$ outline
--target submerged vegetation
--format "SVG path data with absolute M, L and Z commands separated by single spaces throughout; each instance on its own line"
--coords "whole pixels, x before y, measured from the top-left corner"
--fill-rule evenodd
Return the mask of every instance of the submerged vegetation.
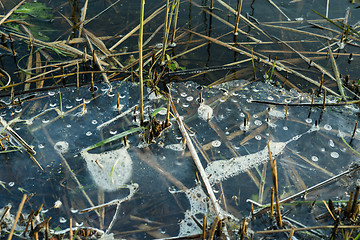
M 1 128 L 0 151 L 0 237 L 26 239 L 138 239 L 142 238 L 173 239 L 261 239 L 266 237 L 281 239 L 360 239 L 359 170 L 359 71 L 357 67 L 360 39 L 359 5 L 356 1 L 345 1 L 338 6 L 303 0 L 286 3 L 253 1 L 196 1 L 192 0 L 140 1 L 35 1 L 1 2 L 3 13 L 0 22 L 0 124 Z

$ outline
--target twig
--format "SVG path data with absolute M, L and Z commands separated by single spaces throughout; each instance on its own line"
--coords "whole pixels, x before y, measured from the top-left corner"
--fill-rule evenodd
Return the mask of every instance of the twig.
M 270 147 L 269 141 L 267 141 L 267 145 L 269 154 L 270 162 L 272 173 L 273 182 L 274 188 L 274 193 L 276 204 L 276 218 L 278 225 L 281 228 L 283 226 L 282 221 L 280 208 L 279 199 L 278 187 L 277 172 L 276 160 L 272 158 L 272 155 Z
M 78 37 L 79 37 L 80 39 L 81 35 L 84 25 L 84 23 L 88 7 L 88 0 L 86 0 L 82 11 L 81 13 L 80 22 Z
M 214 193 L 207 176 L 199 158 L 197 154 L 194 146 L 192 143 L 191 139 L 188 134 L 178 113 L 172 100 L 170 98 L 171 104 L 171 106 L 179 126 L 181 132 L 186 141 L 187 146 L 189 149 L 193 158 L 195 164 L 198 170 L 203 181 L 210 198 L 211 201 L 216 215 L 220 217 L 221 217 L 221 213 L 220 213 L 217 201 Z
M 272 4 L 283 16 L 287 18 L 287 21 L 291 21 L 291 19 L 277 6 L 272 0 L 268 0 L 270 4 Z
M 27 197 L 26 193 L 25 195 L 24 193 L 22 200 L 20 204 L 12 227 L 8 237 L 8 240 L 11 240 L 14 233 L 15 228 L 18 220 L 20 216 L 22 209 L 25 203 L 25 201 Z

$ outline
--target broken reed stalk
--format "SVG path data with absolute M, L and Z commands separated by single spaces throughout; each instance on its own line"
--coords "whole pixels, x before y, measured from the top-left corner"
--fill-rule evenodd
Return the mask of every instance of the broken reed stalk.
M 333 219 L 335 222 L 336 220 L 336 219 L 333 213 L 328 205 L 325 200 L 322 200 L 323 203 L 326 208 Z
M 72 222 L 72 218 L 70 218 L 70 222 L 69 220 L 70 224 L 69 238 L 70 239 L 72 240 L 73 238 Z
M 236 19 L 234 31 L 234 35 L 238 35 L 238 29 L 240 17 L 242 5 L 243 0 L 238 0 L 237 3 L 237 8 Z
M 269 141 L 267 141 L 268 150 L 269 154 L 270 162 L 272 173 L 273 182 L 274 188 L 274 192 L 276 204 L 276 219 L 279 227 L 282 227 L 283 224 L 282 223 L 280 207 L 278 191 L 278 186 L 277 173 L 276 160 L 272 158 L 272 155 L 270 147 Z
M 171 83 L 170 83 L 168 88 L 169 90 L 169 94 L 168 92 L 169 96 L 168 101 L 167 111 L 165 123 L 165 127 L 169 126 L 170 113 L 171 103 L 170 101 L 171 97 Z
M 219 209 L 216 197 L 208 179 L 207 175 L 203 166 L 202 165 L 198 155 L 190 137 L 187 132 L 183 123 L 177 111 L 173 102 L 170 97 L 171 105 L 171 106 L 179 126 L 180 132 L 181 130 L 182 135 L 186 140 L 186 144 L 192 156 L 194 162 L 199 172 L 207 191 L 212 204 L 214 209 L 215 214 L 220 217 L 221 217 L 221 213 Z
M 352 204 L 353 196 L 353 191 L 351 191 L 350 194 L 349 199 L 346 206 L 346 210 L 345 213 L 347 217 L 350 217 L 351 215 Z
M 145 0 L 141 0 L 140 20 L 139 40 L 138 44 L 139 50 L 139 68 L 140 88 L 140 125 L 143 125 L 144 118 L 143 117 L 143 32 L 144 18 L 144 14 Z
M 207 218 L 205 214 L 203 216 L 203 225 L 202 232 L 203 230 L 202 236 L 202 240 L 205 240 L 206 239 L 206 235 L 207 223 Z
M 14 233 L 15 228 L 18 220 L 20 216 L 22 209 L 25 203 L 26 197 L 27 199 L 27 194 L 24 194 L 21 202 L 20 202 L 18 210 L 10 232 L 8 238 L 8 240 L 11 240 Z
M 360 188 L 358 185 L 356 188 L 356 190 L 354 196 L 354 197 L 351 210 L 351 215 L 354 215 L 358 205 L 357 201 L 358 201 L 359 194 Z
M 274 187 L 271 187 L 271 195 L 270 210 L 270 215 L 271 219 L 273 217 L 274 203 Z
M 350 138 L 354 138 L 357 128 L 358 124 L 358 122 L 356 122 L 353 130 L 352 137 Z
M 324 94 L 323 101 L 323 105 L 322 110 L 325 110 L 326 102 L 326 98 L 327 92 L 325 88 L 324 90 Z

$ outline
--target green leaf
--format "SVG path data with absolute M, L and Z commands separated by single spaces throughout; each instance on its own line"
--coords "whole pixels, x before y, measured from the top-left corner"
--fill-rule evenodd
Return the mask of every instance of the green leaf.
M 97 143 L 93 145 L 86 149 L 87 151 L 98 147 L 108 143 L 122 138 L 126 136 L 142 130 L 145 129 L 142 127 L 136 127 L 123 132 L 119 134 L 113 136 Z
M 162 107 L 160 108 L 158 108 L 153 111 L 151 115 L 151 118 L 153 118 L 157 115 L 156 114 L 160 112 L 160 111 L 167 110 L 166 108 Z

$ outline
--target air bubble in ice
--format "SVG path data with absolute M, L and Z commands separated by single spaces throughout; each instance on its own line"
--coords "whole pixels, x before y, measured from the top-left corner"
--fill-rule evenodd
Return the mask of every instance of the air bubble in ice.
M 312 119 L 311 118 L 307 118 L 306 120 L 305 118 L 305 122 L 310 124 L 311 122 L 312 124 Z
M 191 96 L 189 96 L 185 99 L 190 102 L 193 101 L 194 98 Z
M 317 161 L 319 160 L 317 156 L 313 156 L 311 157 L 312 161 L 318 162 Z
M 212 141 L 212 146 L 215 147 L 220 147 L 221 145 L 221 141 L 217 140 L 213 140 L 215 141 Z
M 261 140 L 263 138 L 259 135 L 256 135 L 255 138 L 257 140 Z
M 262 125 L 262 121 L 258 120 L 256 120 L 255 119 L 254 124 L 258 126 Z
M 325 124 L 324 127 L 325 130 L 331 130 L 332 129 L 331 125 L 327 124 Z

